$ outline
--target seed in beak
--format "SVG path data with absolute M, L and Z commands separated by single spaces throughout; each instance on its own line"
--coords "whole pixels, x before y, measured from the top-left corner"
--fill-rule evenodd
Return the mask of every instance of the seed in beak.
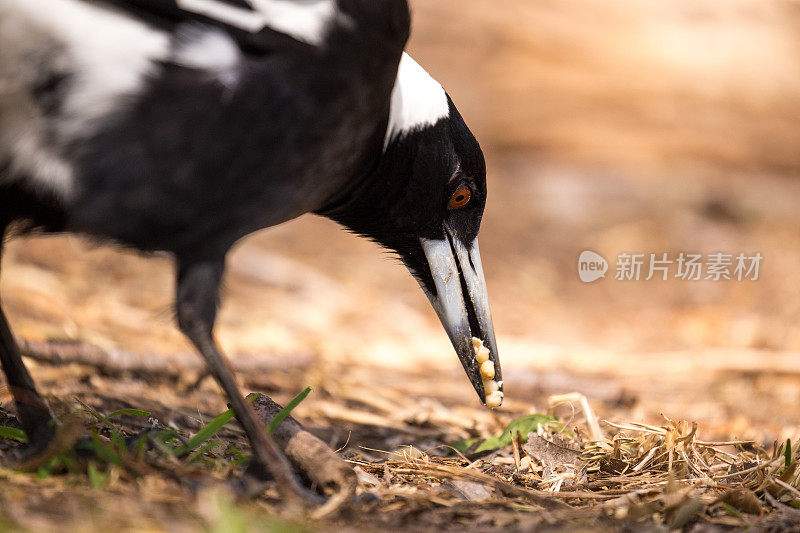
M 496 391 L 486 396 L 486 406 L 490 408 L 496 408 L 501 406 L 503 397 L 503 392 Z
M 472 341 L 473 345 L 476 356 L 476 359 L 479 364 L 482 364 L 488 360 L 490 355 L 490 350 L 483 345 L 483 341 L 473 336 Z
M 494 362 L 487 360 L 481 364 L 480 369 L 481 375 L 484 380 L 492 380 L 495 376 L 495 371 Z
M 494 363 L 489 360 L 491 351 L 483 345 L 483 341 L 476 337 L 472 337 L 472 342 L 476 358 L 479 365 L 486 399 L 486 406 L 490 408 L 497 408 L 502 404 L 503 394 L 500 390 L 500 384 L 494 380 L 495 374 L 495 370 Z

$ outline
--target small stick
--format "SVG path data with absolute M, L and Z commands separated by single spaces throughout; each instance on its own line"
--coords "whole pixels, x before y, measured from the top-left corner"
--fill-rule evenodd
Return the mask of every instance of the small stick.
M 772 482 L 790 491 L 796 497 L 800 497 L 800 491 L 796 488 L 789 484 L 777 478 L 771 480 Z
M 292 463 L 303 470 L 311 480 L 315 482 L 330 499 L 315 515 L 319 516 L 336 509 L 349 500 L 355 493 L 358 483 L 357 475 L 348 463 L 321 440 L 309 432 L 295 419 L 289 414 L 275 430 L 272 436 Z M 259 393 L 252 405 L 257 416 L 267 424 L 284 408 L 266 396 Z
M 127 373 L 166 377 L 175 379 L 184 377 L 191 372 L 206 373 L 205 363 L 194 353 L 172 354 L 168 356 L 156 353 L 139 353 L 116 349 L 106 350 L 97 346 L 84 343 L 60 341 L 40 342 L 17 337 L 16 341 L 23 356 L 45 364 L 60 365 L 73 363 L 90 366 L 107 375 L 116 375 Z M 307 367 L 312 361 L 311 357 L 302 355 L 278 359 L 261 358 L 243 354 L 232 358 L 234 362 L 234 368 L 238 373 L 254 375 L 272 371 Z
M 712 479 L 715 481 L 720 480 L 751 473 L 757 471 L 764 469 L 774 464 L 779 461 L 784 460 L 784 457 L 776 457 L 771 460 L 762 463 L 756 466 L 739 471 L 727 474 L 721 475 L 714 475 Z
M 518 472 L 520 468 L 520 461 L 521 463 L 519 447 L 520 448 L 519 442 L 521 439 L 520 431 L 516 431 L 512 438 L 512 448 L 515 467 L 516 471 Z

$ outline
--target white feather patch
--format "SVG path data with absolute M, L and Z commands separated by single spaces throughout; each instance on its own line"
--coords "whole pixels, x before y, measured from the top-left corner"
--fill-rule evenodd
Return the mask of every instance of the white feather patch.
M 238 77 L 238 71 L 242 58 L 242 54 L 236 43 L 230 35 L 221 29 L 207 26 L 195 25 L 186 25 L 177 30 L 175 47 L 171 59 L 177 65 L 209 72 L 225 85 L 231 87 L 235 85 Z
M 68 200 L 75 186 L 70 165 L 58 155 L 62 147 L 91 133 L 94 124 L 117 106 L 121 97 L 139 92 L 155 61 L 166 58 L 169 51 L 169 36 L 117 12 L 81 0 L 0 0 L 0 139 L 0 155 L 10 159 L 12 168 L 31 179 L 34 186 L 45 188 Z M 31 89 L 45 63 L 68 77 L 68 92 L 63 95 L 63 103 L 58 115 L 46 115 L 31 95 Z
M 385 138 L 384 148 L 393 140 L 411 131 L 436 124 L 439 120 L 449 116 L 449 106 L 446 93 L 441 85 L 434 79 L 415 61 L 404 52 L 399 65 L 398 73 L 391 96 L 390 116 Z
M 211 18 L 249 32 L 256 33 L 267 27 L 288 35 L 298 40 L 317 46 L 324 42 L 328 29 L 337 17 L 338 13 L 335 0 L 246 0 L 255 10 L 251 11 L 214 0 L 177 0 L 178 6 L 182 9 L 207 16 Z
M 124 15 L 78 0 L 0 0 L 6 4 L 13 4 L 13 9 L 28 16 L 32 24 L 45 30 L 58 45 L 62 46 L 69 62 L 68 69 L 75 72 L 75 82 L 66 102 L 67 114 L 75 118 L 77 128 L 84 122 L 106 114 L 113 106 L 119 96 L 136 93 L 141 87 L 144 79 L 154 66 L 154 61 L 163 59 L 169 54 L 169 36 Z

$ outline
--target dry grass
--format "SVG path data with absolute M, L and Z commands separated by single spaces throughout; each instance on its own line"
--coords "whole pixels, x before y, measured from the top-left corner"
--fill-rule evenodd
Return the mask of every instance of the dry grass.
M 324 364 L 301 373 L 296 368 L 277 378 L 292 385 L 325 373 L 314 392 L 297 410 L 300 420 L 349 460 L 359 475 L 358 498 L 339 515 L 317 521 L 301 517 L 284 517 L 274 488 L 255 501 L 233 503 L 224 483 L 242 472 L 242 453 L 247 454 L 247 444 L 237 426 L 229 426 L 193 454 L 179 458 L 165 452 L 191 436 L 225 406 L 212 383 L 191 391 L 176 390 L 176 382 L 148 383 L 137 377 L 98 377 L 88 368 L 36 369 L 48 379 L 45 386 L 60 393 L 52 398 L 57 414 L 80 434 L 91 435 L 115 452 L 117 459 L 105 454 L 76 456 L 65 448 L 61 465 L 43 464 L 34 474 L 0 470 L 7 488 L 0 499 L 0 515 L 9 527 L 39 530 L 216 530 L 255 531 L 265 527 L 370 530 L 392 527 L 412 530 L 481 528 L 570 530 L 576 527 L 609 530 L 649 527 L 750 527 L 754 531 L 771 531 L 795 522 L 800 514 L 799 443 L 794 443 L 787 454 L 786 442 L 764 447 L 750 440 L 711 441 L 697 424 L 666 419 L 660 425 L 600 420 L 585 396 L 578 393 L 541 398 L 547 416 L 530 416 L 533 406 L 491 412 L 429 397 L 417 397 L 400 388 L 369 384 L 370 369 L 345 366 L 342 378 L 326 373 Z M 179 436 L 179 440 L 166 439 L 161 446 L 124 448 L 119 442 L 153 426 Z M 150 417 L 125 415 L 101 422 L 102 416 L 120 408 L 146 409 Z M 419 375 L 405 377 L 430 386 L 436 380 Z M 271 392 L 285 402 L 289 389 Z M 511 424 L 506 440 L 496 439 Z M 0 439 L 7 453 L 12 442 Z M 15 423 L 6 414 L 4 424 Z

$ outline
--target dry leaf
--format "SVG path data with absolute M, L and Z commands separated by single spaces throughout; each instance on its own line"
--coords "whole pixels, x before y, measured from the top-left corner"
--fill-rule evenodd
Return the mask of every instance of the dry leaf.
M 544 483 L 556 483 L 557 487 L 568 486 L 578 483 L 582 483 L 585 479 L 585 469 L 587 464 L 581 457 L 581 452 L 568 447 L 565 443 L 559 441 L 557 436 L 553 436 L 554 441 L 549 441 L 535 433 L 529 433 L 528 438 L 528 443 L 522 447 L 526 453 L 541 464 L 543 468 L 542 478 Z

